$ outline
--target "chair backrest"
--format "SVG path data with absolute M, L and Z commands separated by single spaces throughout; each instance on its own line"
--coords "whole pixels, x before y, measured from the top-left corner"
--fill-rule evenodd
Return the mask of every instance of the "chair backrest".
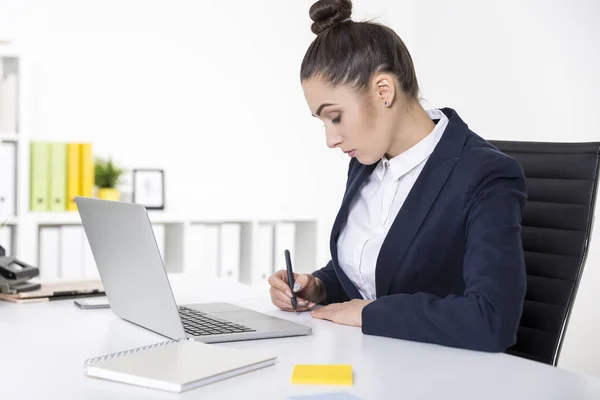
M 565 332 L 584 266 L 592 227 L 599 172 L 600 143 L 560 143 L 538 142 L 497 141 L 489 140 L 491 144 L 520 163 L 525 173 L 528 195 L 523 217 L 522 239 L 527 273 L 527 291 L 516 343 L 507 353 L 553 365 L 557 364 Z

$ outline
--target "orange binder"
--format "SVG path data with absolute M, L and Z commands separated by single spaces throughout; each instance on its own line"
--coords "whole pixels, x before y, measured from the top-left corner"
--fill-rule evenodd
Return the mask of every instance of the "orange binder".
M 87 197 L 92 197 L 95 180 L 94 166 L 93 162 L 92 145 L 91 143 L 81 143 L 79 147 L 80 157 L 80 195 Z
M 75 197 L 80 195 L 80 189 L 81 185 L 80 178 L 80 147 L 78 143 L 67 143 L 67 202 L 66 207 L 67 211 L 77 211 L 77 207 L 75 201 L 74 202 Z

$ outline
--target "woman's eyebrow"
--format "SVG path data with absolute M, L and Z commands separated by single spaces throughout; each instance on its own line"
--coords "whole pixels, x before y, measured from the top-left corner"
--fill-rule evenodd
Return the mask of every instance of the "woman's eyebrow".
M 323 108 L 335 105 L 337 105 L 338 104 L 328 103 L 323 103 L 325 104 L 321 104 L 317 110 L 316 113 L 317 116 L 320 116 L 320 114 L 323 109 Z M 313 116 L 315 116 L 314 113 Z

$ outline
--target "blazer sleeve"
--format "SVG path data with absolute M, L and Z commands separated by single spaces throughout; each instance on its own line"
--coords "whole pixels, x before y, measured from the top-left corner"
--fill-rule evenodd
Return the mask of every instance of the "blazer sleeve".
M 465 201 L 465 211 L 466 245 L 463 269 L 465 288 L 461 295 L 452 295 L 442 298 L 426 293 L 392 295 L 380 298 L 366 306 L 362 312 L 362 329 L 365 334 L 384 336 L 490 352 L 502 352 L 515 343 L 526 289 L 526 274 L 521 235 L 522 214 L 526 199 L 525 179 L 521 166 L 512 158 L 494 153 L 477 170 L 471 180 Z
M 326 299 L 320 304 L 325 305 L 333 303 L 345 302 L 350 300 L 345 291 L 341 285 L 334 269 L 331 259 L 326 266 L 319 270 L 312 272 L 313 276 L 320 279 L 323 283 L 326 291 Z

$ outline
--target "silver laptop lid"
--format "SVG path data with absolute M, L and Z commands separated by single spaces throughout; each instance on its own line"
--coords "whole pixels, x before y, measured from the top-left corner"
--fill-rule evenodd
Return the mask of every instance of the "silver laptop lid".
M 144 205 L 82 197 L 76 197 L 75 201 L 111 308 L 117 316 L 173 339 L 186 337 L 179 315 L 178 310 L 148 215 Z

